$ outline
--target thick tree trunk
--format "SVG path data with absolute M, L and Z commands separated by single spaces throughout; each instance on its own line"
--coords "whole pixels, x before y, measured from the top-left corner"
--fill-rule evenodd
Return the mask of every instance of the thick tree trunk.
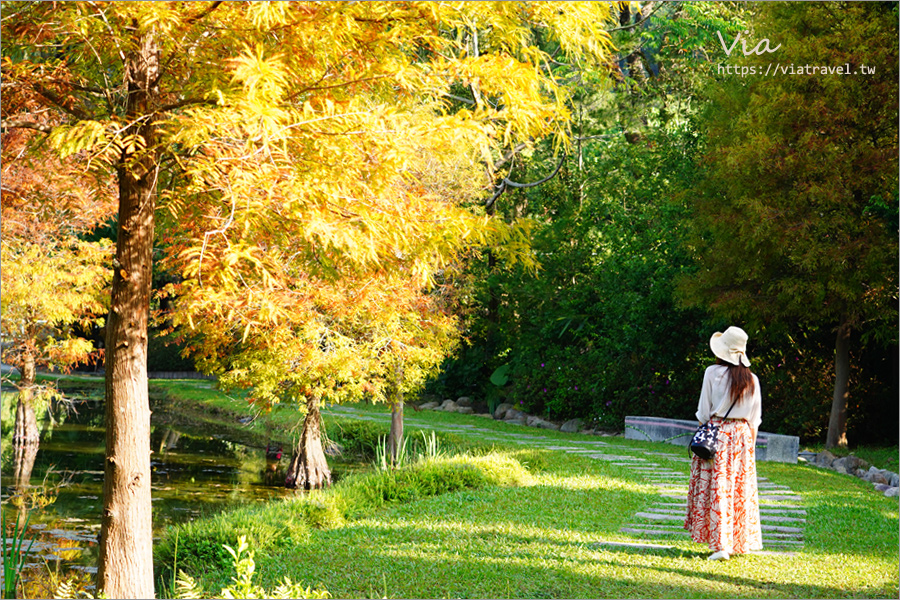
M 388 441 L 390 452 L 391 464 L 396 466 L 399 451 L 402 446 L 404 425 L 403 416 L 404 403 L 402 393 L 400 393 L 391 407 L 391 423 Z
M 307 490 L 324 487 L 331 484 L 331 475 L 321 441 L 321 419 L 317 398 L 310 398 L 307 403 L 307 412 L 300 440 L 288 468 L 285 481 L 285 487 L 295 489 L 303 489 Z
M 13 445 L 35 445 L 39 443 L 40 432 L 38 428 L 33 403 L 33 395 L 36 377 L 36 370 L 34 357 L 30 354 L 26 354 L 23 359 L 22 368 L 22 376 L 19 386 L 13 440 Z
M 851 328 L 845 324 L 838 329 L 836 342 L 835 357 L 835 381 L 833 398 L 826 441 L 826 448 L 841 447 L 847 447 L 846 427 L 847 415 L 847 404 L 849 396 L 848 386 L 850 366 L 850 358 L 849 353 Z
M 159 48 L 152 33 L 136 33 L 136 43 L 125 62 L 128 91 L 125 121 L 139 124 L 132 132 L 142 136 L 145 147 L 123 155 L 118 167 L 119 201 L 118 233 L 111 305 L 107 323 L 106 356 L 106 450 L 104 489 L 104 508 L 102 516 L 97 586 L 108 598 L 154 598 L 150 454 L 150 414 L 147 378 L 147 342 L 158 159 L 153 149 L 156 143 L 155 124 L 150 116 L 158 101 Z M 134 22 L 135 31 L 140 31 L 139 24 Z

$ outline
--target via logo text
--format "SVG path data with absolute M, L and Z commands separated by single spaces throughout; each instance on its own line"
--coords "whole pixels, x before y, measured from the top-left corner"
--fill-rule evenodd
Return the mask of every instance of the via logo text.
M 743 54 L 747 56 L 755 53 L 761 55 L 765 52 L 768 53 L 772 53 L 778 50 L 781 46 L 781 44 L 771 49 L 768 38 L 764 38 L 752 49 L 748 51 L 747 44 L 747 40 L 742 38 L 740 32 L 732 43 L 730 47 L 726 46 L 725 40 L 720 32 L 716 31 L 718 37 L 725 53 L 729 56 L 739 41 L 741 42 Z M 748 33 L 746 30 L 742 33 Z

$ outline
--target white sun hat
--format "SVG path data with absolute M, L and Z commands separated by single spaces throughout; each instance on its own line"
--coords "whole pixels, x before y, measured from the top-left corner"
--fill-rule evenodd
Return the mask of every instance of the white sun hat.
M 727 329 L 724 333 L 718 332 L 714 333 L 710 340 L 710 346 L 715 356 L 727 362 L 735 365 L 742 364 L 747 367 L 750 367 L 750 362 L 746 355 L 746 344 L 748 340 L 748 335 L 740 328 L 732 326 Z

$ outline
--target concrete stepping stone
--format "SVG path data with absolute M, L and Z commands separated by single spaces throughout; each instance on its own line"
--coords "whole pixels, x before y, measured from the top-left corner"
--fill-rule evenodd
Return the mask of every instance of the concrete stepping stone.
M 785 533 L 802 534 L 803 530 L 802 528 L 786 526 L 779 526 L 773 525 L 761 524 L 762 531 L 768 531 L 772 532 Z
M 683 521 L 686 515 L 680 515 L 664 513 L 646 512 L 639 512 L 634 515 L 635 518 L 652 520 L 671 521 Z
M 603 547 L 637 549 L 671 550 L 675 550 L 674 546 L 649 543 L 621 542 L 606 541 L 602 541 L 592 545 L 595 547 Z
M 647 459 L 636 457 L 617 455 L 613 455 L 597 453 L 587 455 L 590 457 L 598 460 L 617 461 L 625 461 L 646 462 Z
M 650 529 L 634 527 L 622 527 L 619 532 L 633 534 L 656 535 L 675 535 L 690 536 L 689 532 L 685 531 L 663 531 L 654 529 Z

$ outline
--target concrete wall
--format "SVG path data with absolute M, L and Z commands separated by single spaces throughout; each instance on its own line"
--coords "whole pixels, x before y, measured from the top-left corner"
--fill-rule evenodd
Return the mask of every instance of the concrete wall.
M 631 439 L 671 443 L 686 448 L 698 426 L 697 421 L 681 420 L 642 416 L 627 416 L 625 420 L 625 439 Z M 780 435 L 760 431 L 757 436 L 756 451 L 756 460 L 792 463 L 796 463 L 799 450 L 799 438 L 795 436 Z

